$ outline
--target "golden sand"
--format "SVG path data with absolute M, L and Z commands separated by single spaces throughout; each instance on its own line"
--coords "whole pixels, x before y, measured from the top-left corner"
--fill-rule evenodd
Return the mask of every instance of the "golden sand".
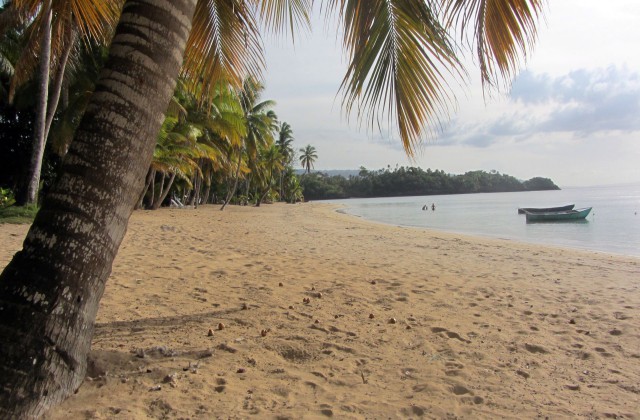
M 230 206 L 222 213 L 215 207 L 135 212 L 118 256 L 99 311 L 88 378 L 77 393 L 50 414 L 50 419 L 103 418 L 367 418 L 535 418 L 539 417 L 640 418 L 640 259 L 382 225 L 335 212 L 335 205 L 310 203 L 295 205 L 266 205 L 259 208 Z M 1 225 L 0 266 L 4 266 L 22 242 L 27 226 Z

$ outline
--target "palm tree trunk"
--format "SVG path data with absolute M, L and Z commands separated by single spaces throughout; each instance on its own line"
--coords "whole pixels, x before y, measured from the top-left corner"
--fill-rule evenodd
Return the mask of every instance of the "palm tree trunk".
M 150 187 L 151 189 L 151 194 L 150 198 L 149 203 L 152 206 L 155 201 L 155 185 L 156 173 L 156 169 L 152 170 L 152 179 Z
M 205 176 L 206 176 L 205 188 L 203 194 L 202 204 L 208 204 L 209 199 L 210 195 L 212 179 L 211 169 L 209 168 L 208 168 Z
M 156 198 L 154 201 L 153 199 L 151 209 L 155 210 L 160 207 L 161 202 L 161 198 L 163 194 L 164 190 L 164 185 L 166 177 L 166 174 L 163 172 L 161 172 L 161 177 L 157 200 Z
M 197 208 L 197 207 L 200 203 L 200 193 L 202 186 L 202 178 L 197 172 L 195 176 L 194 191 L 194 207 Z
M 47 107 L 50 69 L 51 43 L 52 17 L 51 0 L 44 1 L 43 10 L 44 17 L 43 21 L 41 47 L 39 61 L 39 74 L 40 78 L 38 103 L 36 113 L 36 118 L 33 139 L 32 151 L 29 168 L 26 204 L 37 205 L 42 161 L 44 156 Z
M 143 204 L 144 198 L 154 178 L 155 173 L 153 169 L 149 168 L 148 173 L 146 179 L 145 186 L 142 193 L 139 198 L 138 202 L 135 207 L 134 209 L 139 209 L 143 207 Z
M 235 194 L 238 185 L 239 175 L 241 164 L 242 158 L 242 154 L 240 151 L 238 154 L 238 163 L 235 174 L 234 184 L 232 188 L 228 193 L 226 198 L 223 204 L 220 209 L 222 212 L 224 209 L 231 199 Z
M 168 183 L 166 187 L 167 188 L 163 190 L 162 188 L 157 200 L 154 203 L 152 207 L 153 210 L 157 210 L 162 204 L 166 198 L 170 190 L 175 179 L 176 175 L 175 173 L 172 173 Z M 164 185 L 164 174 L 163 176 L 163 180 L 162 184 Z
M 71 52 L 73 48 L 74 40 L 74 36 L 72 32 L 69 32 L 67 39 L 67 45 L 66 45 L 58 67 L 53 86 L 52 95 L 48 103 L 44 138 L 46 143 L 55 113 L 58 107 L 58 104 L 60 99 L 66 66 Z
M 124 6 L 107 62 L 63 164 L 58 179 L 44 200 L 20 251 L 12 259 L 0 276 L 0 418 L 37 418 L 78 389 L 86 373 L 86 357 L 90 347 L 98 305 L 118 249 L 125 233 L 128 221 L 142 188 L 165 111 L 173 91 L 182 60 L 197 0 L 129 0 Z
M 273 180 L 273 173 L 270 173 L 269 179 L 267 183 L 267 185 L 265 189 L 261 194 L 258 199 L 256 205 L 256 207 L 260 207 L 260 205 L 266 197 L 269 192 L 271 188 L 271 184 Z

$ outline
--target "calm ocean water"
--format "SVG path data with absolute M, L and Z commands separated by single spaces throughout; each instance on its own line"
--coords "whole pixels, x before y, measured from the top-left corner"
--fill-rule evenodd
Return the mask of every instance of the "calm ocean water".
M 556 191 L 451 195 L 335 200 L 329 202 L 343 204 L 347 213 L 380 222 L 397 225 L 434 229 L 473 235 L 503 238 L 527 242 L 599 251 L 640 257 L 640 184 L 611 186 L 566 188 Z M 576 208 L 593 207 L 592 211 L 585 221 L 554 223 L 526 223 L 525 216 L 517 214 L 517 207 L 550 207 L 575 203 Z M 422 211 L 422 207 L 434 203 L 437 210 Z

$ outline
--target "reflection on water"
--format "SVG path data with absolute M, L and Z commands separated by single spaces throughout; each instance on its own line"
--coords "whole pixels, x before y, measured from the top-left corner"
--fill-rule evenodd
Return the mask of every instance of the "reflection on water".
M 563 219 L 565 220 L 559 219 L 561 220 L 529 220 L 525 221 L 529 224 L 542 223 L 583 223 L 585 224 L 590 222 L 586 219 Z
M 629 255 L 640 256 L 640 184 L 634 185 L 582 188 L 568 188 L 558 191 L 451 195 L 340 200 L 330 201 L 346 205 L 345 212 L 372 220 L 399 225 L 436 229 L 468 234 L 513 239 L 528 242 L 566 246 Z M 585 220 L 559 223 L 526 223 L 525 216 L 517 213 L 518 207 L 551 207 L 569 204 L 575 204 L 576 208 L 593 207 L 591 214 Z M 435 203 L 435 210 L 430 209 Z

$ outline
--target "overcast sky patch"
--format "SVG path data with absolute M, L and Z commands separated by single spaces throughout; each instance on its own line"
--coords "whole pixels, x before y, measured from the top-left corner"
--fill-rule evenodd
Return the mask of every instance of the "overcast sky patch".
M 444 145 L 455 144 L 478 147 L 488 147 L 497 142 L 504 142 L 505 138 L 518 141 L 540 132 L 551 133 L 567 133 L 580 137 L 586 137 L 597 133 L 616 132 L 631 132 L 640 131 L 640 75 L 623 67 L 612 66 L 605 69 L 579 70 L 555 77 L 545 73 L 537 74 L 530 71 L 523 71 L 514 82 L 505 111 L 487 118 L 483 114 L 469 121 L 455 118 L 439 138 L 437 144 Z

